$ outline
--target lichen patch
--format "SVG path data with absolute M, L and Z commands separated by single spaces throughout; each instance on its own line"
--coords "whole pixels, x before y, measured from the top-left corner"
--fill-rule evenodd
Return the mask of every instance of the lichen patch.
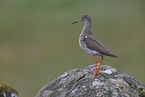
M 103 72 L 101 73 L 112 74 L 112 71 L 110 70 L 104 70 L 106 71 L 101 71 Z
M 95 81 L 91 84 L 94 86 L 99 85 L 97 86 L 102 86 L 104 83 L 96 81 Z
M 53 91 L 51 90 L 45 90 L 43 93 L 43 97 L 48 97 L 49 95 L 53 93 Z

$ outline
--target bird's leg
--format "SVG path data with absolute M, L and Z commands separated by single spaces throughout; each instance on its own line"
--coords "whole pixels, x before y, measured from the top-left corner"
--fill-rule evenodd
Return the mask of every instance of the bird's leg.
M 94 57 L 96 64 L 95 69 L 95 73 L 94 74 L 90 74 L 94 76 L 97 74 L 97 60 L 95 56 Z
M 97 75 L 99 75 L 100 69 L 100 67 L 104 58 L 102 55 L 101 58 L 102 58 L 99 66 L 97 72 L 98 70 Z

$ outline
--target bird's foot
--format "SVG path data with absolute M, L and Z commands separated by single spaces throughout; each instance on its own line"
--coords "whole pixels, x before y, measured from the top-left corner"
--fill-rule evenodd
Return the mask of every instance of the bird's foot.
M 99 74 L 97 73 L 94 73 L 92 74 L 89 75 L 95 76 Z
M 97 68 L 99 69 L 94 72 L 96 73 L 91 74 L 92 76 L 99 75 L 100 72 L 100 68 Z

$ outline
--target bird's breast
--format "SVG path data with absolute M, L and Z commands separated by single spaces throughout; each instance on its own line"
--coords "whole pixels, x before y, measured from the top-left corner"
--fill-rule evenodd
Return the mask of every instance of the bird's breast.
M 86 44 L 84 42 L 84 35 L 81 34 L 79 38 L 79 43 L 80 47 L 84 50 L 85 47 L 86 49 Z

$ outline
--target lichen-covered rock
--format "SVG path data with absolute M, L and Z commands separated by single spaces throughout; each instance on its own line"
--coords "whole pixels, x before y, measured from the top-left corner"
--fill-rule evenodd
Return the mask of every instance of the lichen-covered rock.
M 18 94 L 18 92 L 10 86 L 9 85 L 4 83 L 0 83 L 0 97 L 19 97 Z
M 35 97 L 139 97 L 140 93 L 141 92 L 145 91 L 145 85 L 142 84 L 138 81 L 132 77 L 111 67 L 107 65 L 102 65 L 101 68 L 100 73 L 98 76 L 94 76 L 90 75 L 90 73 L 94 73 L 95 65 L 96 64 L 89 66 L 84 69 L 74 69 L 66 72 L 50 83 L 42 88 Z

